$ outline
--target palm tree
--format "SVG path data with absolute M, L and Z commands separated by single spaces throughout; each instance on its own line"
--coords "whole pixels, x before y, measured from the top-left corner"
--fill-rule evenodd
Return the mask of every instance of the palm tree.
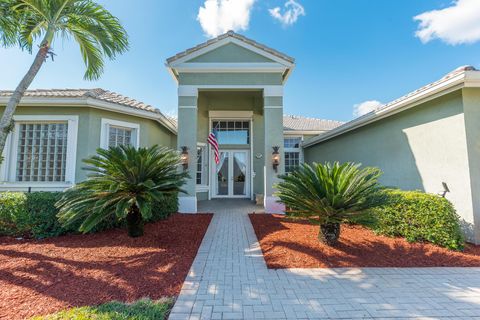
M 131 146 L 121 146 L 108 149 L 97 149 L 97 155 L 83 161 L 89 166 L 83 169 L 90 172 L 86 180 L 65 191 L 62 197 L 57 204 L 60 209 L 58 216 L 62 224 L 67 225 L 83 220 L 79 230 L 85 233 L 91 230 L 99 223 L 107 219 L 126 220 L 129 237 L 137 237 L 143 235 L 143 222 L 151 217 L 152 204 L 156 201 L 163 201 L 164 197 L 184 191 L 181 188 L 189 174 L 178 170 L 181 161 L 177 152 L 165 147 L 136 148 Z
M 128 49 L 128 36 L 118 19 L 108 12 L 105 8 L 91 0 L 0 0 L 0 46 L 6 47 L 17 46 L 31 53 L 35 42 L 41 38 L 38 50 L 31 66 L 16 88 L 9 100 L 0 120 L 0 154 L 2 154 L 7 136 L 12 128 L 12 117 L 19 102 L 39 71 L 43 64 L 50 55 L 53 60 L 52 43 L 58 37 L 71 37 L 78 43 L 86 68 L 84 78 L 88 80 L 97 80 L 103 72 L 104 66 L 104 58 L 115 59 L 116 55 L 123 53 Z
M 283 180 L 276 185 L 278 198 L 288 207 L 287 212 L 293 217 L 309 219 L 313 223 L 320 225 L 319 240 L 328 245 L 334 245 L 338 240 L 340 233 L 340 224 L 345 220 L 362 213 L 367 209 L 381 204 L 382 198 L 377 196 L 379 188 L 378 179 L 382 173 L 379 169 L 370 167 L 359 169 L 360 164 L 348 163 L 340 164 L 336 162 L 332 164 L 328 163 L 324 164 L 313 163 L 313 165 L 304 164 L 287 175 L 281 176 Z

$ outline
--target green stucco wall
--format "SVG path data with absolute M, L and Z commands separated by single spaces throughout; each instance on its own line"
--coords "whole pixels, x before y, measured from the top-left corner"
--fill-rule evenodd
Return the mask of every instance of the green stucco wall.
M 474 231 L 474 215 L 472 207 L 472 196 L 470 192 L 470 178 L 462 96 L 460 90 L 444 96 L 331 139 L 304 149 L 305 162 L 346 161 L 352 161 L 361 163 L 365 166 L 372 166 L 379 167 L 384 173 L 380 181 L 385 185 L 410 190 L 416 189 L 436 194 L 442 191 L 442 182 L 446 182 L 451 190 L 446 196 L 455 206 L 458 212 L 465 222 L 465 230 L 469 239 L 475 241 L 478 236 L 478 230 Z M 477 128 L 479 122 L 475 122 Z
M 186 62 L 209 63 L 252 63 L 275 62 L 261 55 L 244 48 L 233 43 L 229 43 L 216 49 L 192 59 Z
M 263 109 L 263 100 L 261 91 L 246 91 L 238 92 L 226 91 L 224 92 L 220 91 L 210 92 L 200 92 L 198 100 L 198 119 L 197 136 L 198 142 L 206 143 L 209 132 L 209 111 L 253 111 L 253 128 L 251 128 L 251 133 L 253 137 L 250 142 L 253 143 L 253 169 L 256 174 L 253 180 L 252 190 L 255 194 L 263 194 L 263 171 L 264 161 L 263 157 L 258 159 L 254 156 L 257 154 L 263 154 L 264 146 L 264 132 Z M 221 145 L 220 148 L 227 149 L 250 149 L 249 145 L 240 146 L 230 145 Z M 209 173 L 207 169 L 207 177 Z M 199 198 L 204 195 L 199 195 Z
M 57 106 L 53 107 L 41 106 L 19 106 L 14 115 L 79 115 L 79 121 L 78 126 L 76 171 L 75 176 L 76 182 L 83 181 L 86 177 L 85 171 L 82 170 L 83 165 L 82 160 L 94 154 L 96 150 L 100 145 L 101 118 L 104 118 L 140 124 L 140 146 L 151 146 L 155 144 L 176 148 L 176 136 L 161 125 L 157 121 L 93 108 L 85 107 L 63 107 Z
M 480 165 L 479 167 L 480 159 L 480 90 L 476 88 L 467 88 L 463 90 L 463 102 L 465 118 L 465 126 L 467 141 L 470 178 L 471 184 L 471 192 L 473 211 L 473 218 L 474 226 L 470 225 L 474 230 L 473 231 L 476 237 L 475 242 L 480 244 Z

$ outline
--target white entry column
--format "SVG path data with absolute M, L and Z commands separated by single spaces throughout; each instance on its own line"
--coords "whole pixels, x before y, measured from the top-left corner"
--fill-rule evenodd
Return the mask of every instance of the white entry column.
M 279 182 L 278 176 L 284 173 L 284 165 L 283 120 L 283 87 L 279 86 L 274 89 L 264 88 L 264 119 L 265 141 L 265 153 L 264 157 L 265 161 L 264 174 L 264 205 L 266 213 L 283 213 L 285 209 L 284 205 L 277 202 L 278 198 L 274 197 L 274 184 Z M 274 147 L 279 147 L 280 159 L 280 163 L 276 170 L 273 168 L 272 161 L 272 154 L 274 150 Z
M 191 90 L 186 91 L 179 88 L 178 97 L 178 126 L 177 147 L 180 152 L 182 151 L 182 147 L 187 147 L 189 156 L 188 171 L 190 176 L 187 180 L 186 185 L 182 188 L 187 192 L 186 194 L 180 193 L 179 196 L 179 212 L 184 213 L 197 213 L 196 183 L 197 157 L 197 111 L 198 91 L 196 88 Z

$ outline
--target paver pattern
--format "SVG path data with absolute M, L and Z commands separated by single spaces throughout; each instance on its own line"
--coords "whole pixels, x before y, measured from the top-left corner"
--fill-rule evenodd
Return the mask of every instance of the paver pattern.
M 323 269 L 268 269 L 247 213 L 262 210 L 248 201 L 238 200 L 218 200 L 201 203 L 199 211 L 215 213 L 201 246 L 170 315 L 170 320 L 187 319 L 413 319 L 480 319 L 480 268 L 345 268 Z

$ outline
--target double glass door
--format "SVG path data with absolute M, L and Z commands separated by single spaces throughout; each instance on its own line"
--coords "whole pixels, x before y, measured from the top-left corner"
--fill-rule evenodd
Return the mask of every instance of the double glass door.
M 249 197 L 249 180 L 250 176 L 249 161 L 249 151 L 241 150 L 220 150 L 219 154 L 220 156 L 220 160 L 219 164 L 215 166 L 213 181 L 214 181 L 214 193 L 215 197 Z

